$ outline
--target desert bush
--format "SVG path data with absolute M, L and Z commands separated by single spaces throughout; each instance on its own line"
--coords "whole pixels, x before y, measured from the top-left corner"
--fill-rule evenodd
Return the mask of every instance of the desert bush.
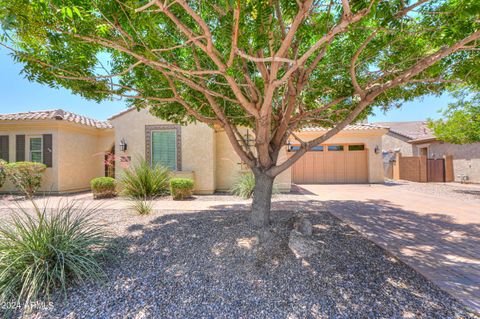
M 33 200 L 34 214 L 28 209 L 20 207 L 13 209 L 11 219 L 0 223 L 0 303 L 15 300 L 27 302 L 39 299 L 50 298 L 51 294 L 62 293 L 66 296 L 66 287 L 87 280 L 101 279 L 104 275 L 101 265 L 101 256 L 108 243 L 108 238 L 102 228 L 94 219 L 97 214 L 98 208 L 86 206 L 82 206 L 75 202 L 67 202 L 59 204 L 54 210 L 48 210 L 44 207 L 40 208 Z
M 4 184 L 6 180 L 7 175 L 6 172 L 6 168 L 7 162 L 4 162 L 6 161 L 0 159 L 0 186 L 1 188 Z
M 95 178 L 91 180 L 90 185 L 91 183 L 91 188 L 94 198 L 104 198 L 115 197 L 117 193 L 116 192 L 116 181 L 114 178 L 108 177 L 98 177 L 100 178 Z
M 231 189 L 231 193 L 242 198 L 247 199 L 252 197 L 253 195 L 254 190 L 255 186 L 255 178 L 253 173 L 249 172 L 247 173 L 242 173 L 235 181 Z
M 251 171 L 247 173 L 242 173 L 235 181 L 230 191 L 231 193 L 244 199 L 248 199 L 253 197 L 255 185 L 256 184 L 254 175 Z M 274 183 L 272 191 L 274 195 L 280 193 L 277 187 Z
M 153 210 L 153 202 L 150 200 L 146 198 L 142 199 L 133 199 L 133 204 L 132 202 L 131 208 L 134 212 L 140 215 L 149 215 Z
M 180 200 L 185 199 L 191 197 L 193 192 L 194 186 L 194 182 L 192 179 L 184 178 L 172 178 L 170 181 L 170 191 L 172 196 L 174 200 Z
M 147 161 L 142 160 L 131 164 L 131 166 L 123 171 L 123 175 L 121 179 L 122 195 L 138 199 L 147 198 L 164 195 L 168 195 L 168 190 L 170 175 L 170 170 L 166 167 L 158 165 L 151 167 Z
M 19 191 L 23 193 L 28 197 L 33 196 L 41 185 L 42 178 L 44 173 L 46 169 L 46 165 L 41 163 L 31 162 L 12 162 L 14 163 L 9 163 L 5 166 L 7 175 L 8 177 Z

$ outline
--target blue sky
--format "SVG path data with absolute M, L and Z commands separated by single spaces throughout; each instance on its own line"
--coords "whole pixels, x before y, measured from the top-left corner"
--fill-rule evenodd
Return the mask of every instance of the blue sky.
M 30 82 L 20 75 L 21 68 L 21 64 L 14 64 L 6 49 L 0 48 L 0 113 L 9 113 L 60 108 L 83 115 L 102 120 L 106 119 L 112 115 L 121 111 L 127 107 L 125 100 L 97 103 L 72 94 L 68 90 L 62 89 L 54 89 L 35 83 Z M 413 102 L 406 103 L 399 109 L 390 110 L 385 113 L 381 111 L 377 111 L 375 116 L 369 118 L 369 122 L 384 121 L 404 121 L 423 120 L 427 118 L 439 118 L 438 110 L 445 108 L 451 100 L 447 95 L 440 97 L 426 97 Z

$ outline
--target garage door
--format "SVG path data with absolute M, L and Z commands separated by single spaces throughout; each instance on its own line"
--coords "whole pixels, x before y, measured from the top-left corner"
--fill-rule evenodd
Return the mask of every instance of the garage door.
M 292 181 L 297 184 L 341 183 L 368 183 L 367 151 L 363 145 L 324 145 L 315 147 L 313 151 L 309 151 L 292 166 Z M 291 151 L 295 151 L 299 147 L 293 146 Z

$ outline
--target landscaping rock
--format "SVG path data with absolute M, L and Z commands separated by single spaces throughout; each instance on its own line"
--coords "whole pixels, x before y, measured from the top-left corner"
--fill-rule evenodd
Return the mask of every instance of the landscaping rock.
M 288 245 L 289 249 L 290 248 L 297 258 L 307 258 L 312 256 L 316 254 L 320 251 L 319 244 L 315 241 L 305 236 L 295 229 L 290 232 L 290 235 Z
M 303 216 L 299 216 L 294 223 L 293 228 L 294 226 L 294 230 L 298 231 L 300 233 L 305 236 L 311 236 L 313 232 L 313 227 L 311 221 L 307 219 Z
M 302 212 L 320 231 L 311 236 L 292 231 L 294 211 L 275 212 L 272 216 L 272 225 L 259 233 L 248 223 L 248 212 L 227 210 L 223 211 L 183 212 L 155 211 L 150 215 L 139 218 L 127 210 L 103 210 L 99 218 L 109 221 L 109 229 L 115 237 L 114 259 L 108 262 L 106 267 L 107 279 L 103 282 L 95 283 L 85 282 L 69 289 L 66 302 L 61 291 L 49 309 L 36 309 L 30 314 L 19 314 L 15 317 L 34 319 L 67 318 L 71 313 L 70 318 L 247 318 L 404 318 L 409 316 L 425 319 L 438 318 L 473 319 L 478 317 L 432 283 L 330 214 L 320 209 L 312 213 Z M 276 258 L 267 253 L 266 263 L 260 264 L 257 259 L 257 242 L 262 239 L 265 247 L 278 253 Z M 289 243 L 299 253 L 316 251 L 314 247 L 321 250 L 307 259 L 298 259 L 290 253 Z

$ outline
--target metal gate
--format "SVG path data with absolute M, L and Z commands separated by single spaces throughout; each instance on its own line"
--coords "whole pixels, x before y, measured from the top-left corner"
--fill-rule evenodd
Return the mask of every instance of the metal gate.
M 430 182 L 445 182 L 445 164 L 444 159 L 427 159 L 427 181 Z

